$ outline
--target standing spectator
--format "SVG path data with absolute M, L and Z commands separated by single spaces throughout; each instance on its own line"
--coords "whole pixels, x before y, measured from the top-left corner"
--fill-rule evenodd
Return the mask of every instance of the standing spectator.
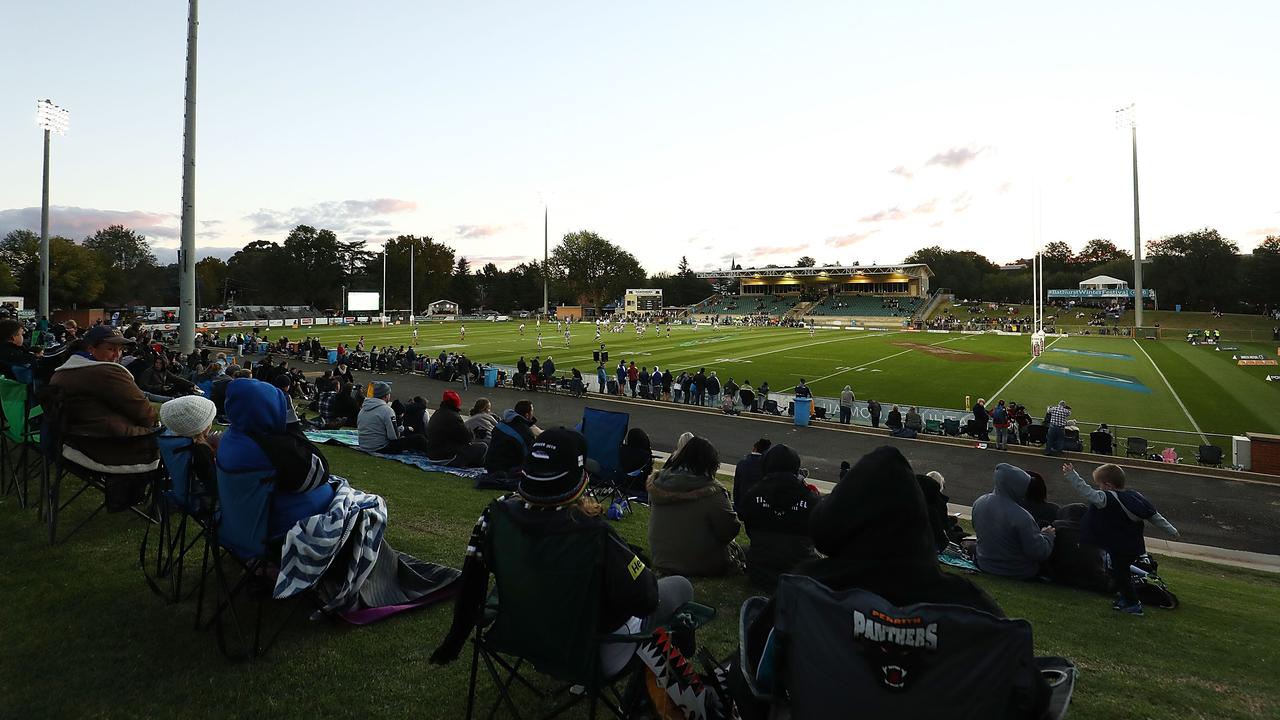
M 1053 548 L 1055 529 L 1051 526 L 1040 527 L 1023 506 L 1031 479 L 1023 469 L 1002 462 L 995 469 L 993 490 L 974 501 L 972 514 L 974 530 L 978 537 L 976 555 L 976 563 L 980 569 L 991 574 L 1020 579 L 1035 577 L 1040 573 L 1041 564 L 1048 560 Z
M 738 548 L 733 542 L 740 529 L 739 521 L 731 506 L 729 492 L 714 479 L 719 467 L 719 455 L 708 440 L 694 436 L 669 458 L 661 472 L 648 483 L 651 513 L 648 531 L 649 544 L 655 569 L 663 575 L 720 576 L 738 569 Z
M 603 362 L 598 364 L 597 373 L 597 379 L 599 387 L 599 393 L 605 393 L 607 383 L 608 375 Z
M 794 389 L 794 395 L 798 398 L 808 398 L 812 397 L 812 393 L 806 384 L 805 378 L 801 378 L 799 382 Z
M 855 400 L 855 395 L 850 385 L 845 385 L 842 391 L 839 402 L 840 412 L 840 424 L 850 424 Z
M 751 408 L 752 411 L 756 411 L 761 408 L 765 407 L 769 397 L 770 390 L 768 381 L 763 381 L 756 393 L 757 398 L 755 403 Z M 744 381 L 744 384 L 749 386 L 749 381 Z
M 637 378 L 637 384 L 639 389 L 639 393 L 642 398 L 647 398 L 649 392 L 651 387 L 650 382 L 650 374 L 647 369 L 647 366 L 642 366 Z
M 672 399 L 672 390 L 674 379 L 673 375 L 669 367 L 663 371 L 662 380 L 662 391 L 664 400 L 669 401 Z
M 723 384 L 722 389 L 723 393 L 736 399 L 739 397 L 739 387 L 732 377 L 729 377 L 727 381 Z
M 996 432 L 996 446 L 998 450 L 1003 450 L 1007 449 L 1007 444 L 1011 422 L 1010 414 L 1004 400 L 999 400 L 996 407 L 991 413 L 991 420 Z
M 700 406 L 705 405 L 707 377 L 705 373 L 705 368 L 700 368 L 698 372 L 694 375 L 692 380 L 693 388 L 693 403 Z
M 984 441 L 989 441 L 989 428 L 990 416 L 985 405 L 985 399 L 979 398 L 975 404 L 973 410 L 976 433 L 978 439 Z
M 706 379 L 706 390 L 708 398 L 708 404 L 713 407 L 719 406 L 721 393 L 721 385 L 715 371 L 712 371 Z
M 867 407 L 871 422 L 873 428 L 879 428 L 881 412 L 881 406 L 879 402 L 873 399 L 869 399 L 868 402 Z
M 556 367 L 550 354 L 542 364 L 542 380 L 546 383 L 548 391 L 554 389 L 555 375 Z
M 659 400 L 663 399 L 662 388 L 663 378 L 663 374 L 656 365 L 653 372 L 651 375 L 651 392 L 652 396 L 655 400 Z
M 1048 455 L 1056 455 L 1061 454 L 1065 438 L 1065 429 L 1067 422 L 1071 415 L 1071 408 L 1064 399 L 1055 406 L 1050 406 L 1047 411 L 1047 417 L 1048 423 L 1046 445 L 1043 454 Z
M 750 491 L 751 487 L 763 477 L 763 457 L 771 446 L 771 441 L 766 438 L 759 438 L 753 445 L 750 452 L 736 464 L 732 496 L 734 508 L 738 510 L 743 499 Z
M 623 395 L 627 389 L 628 370 L 624 361 L 621 359 L 615 373 L 618 386 L 618 395 Z
M 636 366 L 633 359 L 626 370 L 626 378 L 631 398 L 637 397 L 638 392 L 639 370 Z
M 744 410 L 748 410 L 755 412 L 763 406 L 762 401 L 750 384 L 749 378 L 744 380 L 738 391 L 739 398 Z
M 817 558 L 810 535 L 810 514 L 820 497 L 816 490 L 806 484 L 800 475 L 801 463 L 799 455 L 786 445 L 780 444 L 769 448 L 762 461 L 763 477 L 751 486 L 742 498 L 740 516 L 751 541 L 746 554 L 748 576 L 752 583 L 765 590 L 772 591 L 780 574 L 793 571 L 800 564 Z

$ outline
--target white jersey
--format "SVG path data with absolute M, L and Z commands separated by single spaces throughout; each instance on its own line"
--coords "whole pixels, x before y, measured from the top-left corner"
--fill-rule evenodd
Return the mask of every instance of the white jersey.
M 525 324 L 521 323 L 519 326 L 519 332 L 521 336 L 523 336 L 525 332 Z
M 541 350 L 543 349 L 543 339 L 541 335 L 540 334 L 537 338 L 537 347 L 540 351 Z

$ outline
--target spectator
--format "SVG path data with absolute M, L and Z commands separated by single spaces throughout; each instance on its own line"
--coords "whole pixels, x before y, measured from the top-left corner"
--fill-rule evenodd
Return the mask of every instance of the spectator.
M 923 420 L 916 406 L 912 406 L 907 413 L 904 424 L 904 428 L 918 433 L 923 432 Z
M 1023 506 L 1032 516 L 1040 528 L 1051 525 L 1058 519 L 1060 510 L 1058 505 L 1047 501 L 1047 489 L 1044 477 L 1036 471 L 1027 471 L 1030 478 Z
M 873 428 L 878 428 L 880 424 L 881 406 L 879 402 L 873 399 L 868 399 L 867 408 L 870 418 L 871 423 Z
M 652 396 L 655 400 L 659 400 L 663 399 L 662 386 L 664 375 L 656 365 L 653 372 L 651 375 L 651 392 Z
M 108 326 L 98 326 L 86 331 L 84 338 L 85 350 L 73 353 L 52 374 L 51 385 L 64 393 L 67 411 L 64 456 L 76 463 L 90 468 L 117 474 L 141 473 L 158 467 L 158 451 L 153 435 L 157 420 L 156 411 L 127 370 L 118 364 L 127 341 L 121 333 Z
M 404 408 L 402 422 L 405 434 L 425 435 L 427 421 L 430 413 L 425 399 L 420 396 L 414 396 Z
M 475 439 L 485 441 L 490 439 L 493 431 L 499 421 L 498 417 L 492 412 L 491 402 L 486 398 L 480 398 L 475 401 L 467 419 L 464 421 L 464 425 Z
M 0 322 L 0 372 L 7 378 L 17 380 L 13 368 L 26 368 L 17 372 L 23 375 L 30 381 L 30 376 L 34 371 L 36 360 L 35 354 L 24 347 L 24 330 L 21 322 L 6 319 Z
M 744 411 L 748 411 L 756 412 L 762 403 L 761 396 L 757 396 L 748 379 L 744 379 L 743 383 L 738 390 L 738 394 L 740 402 Z
M 794 390 L 795 397 L 800 398 L 807 398 L 812 397 L 811 391 L 808 387 L 804 378 L 801 378 Z
M 937 471 L 931 471 L 923 475 L 916 475 L 916 479 L 924 499 L 935 547 L 940 553 L 952 542 L 959 542 L 964 536 L 964 532 L 954 517 L 949 514 L 948 505 L 949 497 L 942 492 L 945 487 L 945 480 L 943 475 Z
M 732 508 L 728 491 L 714 478 L 719 466 L 719 455 L 707 439 L 694 436 L 669 457 L 663 468 L 647 485 L 651 507 L 648 535 L 655 570 L 661 574 L 676 574 L 688 576 L 719 576 L 737 570 L 739 550 L 733 542 L 741 526 Z
M 638 389 L 640 397 L 647 399 L 651 388 L 650 379 L 650 374 L 646 366 L 642 366 L 637 376 Z
M 975 404 L 973 409 L 974 419 L 976 426 L 976 438 L 982 441 L 990 441 L 989 429 L 990 416 L 985 405 L 985 399 L 979 398 Z
M 619 359 L 619 364 L 615 372 L 618 389 L 618 395 L 623 395 L 626 391 L 628 383 L 629 370 L 626 365 L 625 361 Z M 635 367 L 633 362 L 632 367 Z
M 461 408 L 461 398 L 455 391 L 449 390 L 444 392 L 440 404 L 427 423 L 425 455 L 433 463 L 465 468 L 482 466 L 487 448 L 487 444 L 475 440 L 472 434 L 467 428 L 460 414 Z
M 337 390 L 321 394 L 317 405 L 320 418 L 325 428 L 333 429 L 354 424 L 358 418 L 359 410 L 356 406 L 352 388 L 345 383 L 339 383 Z M 215 403 L 217 398 L 216 394 L 217 386 L 215 382 Z
M 681 450 L 688 441 L 694 437 L 693 432 L 685 431 L 678 437 L 673 450 L 673 455 Z
M 333 391 L 337 389 L 338 382 L 335 378 L 332 370 L 325 370 L 320 378 L 315 381 L 316 392 L 320 394 Z
M 886 427 L 891 430 L 901 430 L 903 427 L 903 422 L 902 415 L 898 406 L 893 405 L 886 419 Z
M 770 593 L 776 585 L 779 574 L 791 571 L 800 564 L 817 558 L 809 530 L 810 514 L 820 497 L 816 490 L 806 484 L 800 475 L 801 463 L 799 455 L 787 445 L 779 444 L 768 449 L 762 461 L 763 477 L 743 492 L 740 515 L 751 542 L 746 552 L 747 574 L 752 583 Z
M 357 422 L 359 441 L 359 447 L 364 451 L 394 454 L 405 452 L 425 453 L 427 448 L 426 438 L 421 435 L 402 435 L 396 424 L 394 412 L 390 405 L 393 400 L 390 383 L 375 381 L 373 385 L 373 396 L 366 398 L 359 412 Z
M 1055 530 L 1051 525 L 1040 527 L 1023 506 L 1031 479 L 1025 471 L 1010 464 L 1002 463 L 995 468 L 993 491 L 978 498 L 974 503 L 972 513 L 974 530 L 978 537 L 976 555 L 976 562 L 980 569 L 991 574 L 1020 579 L 1033 578 L 1041 573 L 1041 564 L 1048 560 L 1053 548 Z
M 626 378 L 631 398 L 637 397 L 638 391 L 637 389 L 639 377 L 639 370 L 636 366 L 633 360 L 626 370 Z
M 334 377 L 340 382 L 354 387 L 355 383 L 353 374 L 345 362 L 338 362 Z
M 840 424 L 850 424 L 855 400 L 855 395 L 850 385 L 845 385 L 842 391 L 839 402 L 840 414 Z
M 768 381 L 763 381 L 759 387 L 758 391 L 755 393 L 756 399 L 751 408 L 752 411 L 756 411 L 761 408 L 765 407 L 769 397 L 770 390 Z M 750 382 L 744 379 L 744 387 L 750 388 Z
M 619 471 L 622 476 L 623 491 L 629 496 L 642 496 L 647 502 L 647 482 L 653 471 L 653 453 L 650 439 L 643 429 L 634 426 L 628 432 L 619 450 Z
M 996 446 L 998 450 L 1003 450 L 1007 449 L 1007 444 L 1011 422 L 1011 418 L 1008 409 L 1004 400 L 999 400 L 996 407 L 991 413 L 991 420 L 996 432 Z
M 662 379 L 663 399 L 668 401 L 672 400 L 672 389 L 674 381 L 674 377 L 669 367 L 663 372 Z
M 750 452 L 739 461 L 736 466 L 732 493 L 733 507 L 738 511 L 744 499 L 751 490 L 752 486 L 764 476 L 763 463 L 764 456 L 771 446 L 771 441 L 767 438 L 759 438 L 754 443 Z
M 192 439 L 191 452 L 191 468 L 198 488 L 192 488 L 192 495 L 204 495 L 216 487 L 216 475 L 215 452 L 222 436 L 210 432 L 217 410 L 212 401 L 199 396 L 192 395 L 170 400 L 162 405 L 159 413 L 161 422 L 172 434 Z
M 676 608 L 693 599 L 693 586 L 683 577 L 665 577 L 658 581 L 636 552 L 612 530 L 602 516 L 602 508 L 584 494 L 588 483 L 584 461 L 588 446 L 582 436 L 571 430 L 560 428 L 546 432 L 535 442 L 523 468 L 517 496 L 500 499 L 501 511 L 509 513 L 513 521 L 530 533 L 560 533 L 584 526 L 604 526 L 608 535 L 600 581 L 602 602 L 596 627 L 590 630 L 601 633 L 646 634 L 668 621 Z M 433 663 L 446 663 L 456 659 L 476 625 L 487 592 L 489 565 L 495 559 L 482 552 L 487 546 L 488 509 L 473 530 L 463 570 L 452 626 L 443 642 L 430 657 Z M 601 672 L 608 678 L 618 673 L 629 662 L 635 651 L 634 645 L 605 645 L 601 649 Z
M 703 406 L 706 404 L 707 390 L 707 376 L 704 368 L 700 368 L 698 372 L 693 378 L 694 392 L 693 403 L 699 406 Z
M 1048 455 L 1056 455 L 1061 454 L 1065 440 L 1065 430 L 1067 422 L 1071 415 L 1071 408 L 1064 399 L 1055 406 L 1050 406 L 1047 411 L 1047 435 L 1045 447 L 1043 454 Z
M 721 384 L 714 370 L 706 377 L 706 390 L 708 398 L 708 404 L 713 407 L 720 406 L 721 390 Z
M 1143 615 L 1143 609 L 1132 583 L 1129 568 L 1139 555 L 1145 554 L 1144 521 L 1151 523 L 1173 537 L 1180 534 L 1139 491 L 1125 489 L 1126 480 L 1123 468 L 1113 464 L 1104 464 L 1095 469 L 1092 477 L 1099 487 L 1095 489 L 1087 484 L 1074 469 L 1072 463 L 1063 463 L 1062 470 L 1065 477 L 1089 507 L 1083 520 L 1084 529 L 1083 540 L 1102 549 L 1110 555 L 1112 583 L 1120 594 L 1112 607 L 1128 614 Z
M 495 427 L 490 444 L 485 456 L 484 467 L 489 474 L 501 477 L 512 477 L 523 464 L 530 448 L 539 432 L 536 426 L 533 403 L 525 399 L 516 403 L 513 409 L 505 410 L 502 422 Z
M 1104 594 L 1115 591 L 1106 563 L 1106 557 L 1102 550 L 1084 539 L 1084 518 L 1089 510 L 1085 503 L 1072 503 L 1062 507 L 1059 512 L 1059 518 L 1052 523 L 1056 533 L 1054 549 L 1049 562 L 1050 577 L 1057 583 Z
M 597 372 L 597 379 L 600 393 L 605 393 L 608 377 L 603 361 L 598 365 Z

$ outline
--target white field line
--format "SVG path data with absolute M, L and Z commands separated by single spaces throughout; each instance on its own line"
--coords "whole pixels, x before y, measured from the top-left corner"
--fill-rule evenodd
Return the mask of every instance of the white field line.
M 994 400 L 999 398 L 1010 385 L 1038 358 L 1033 357 L 1008 380 L 1000 389 L 988 396 Z M 1045 352 L 1064 336 L 1058 336 L 1044 348 Z
M 771 350 L 753 354 L 731 358 L 731 361 L 736 362 L 775 353 L 793 350 L 812 346 L 865 338 L 882 337 L 901 333 L 897 331 L 893 332 L 879 333 L 873 334 L 869 333 L 847 336 L 829 340 L 806 343 L 799 345 L 789 345 Z
M 844 368 L 835 372 L 812 380 L 814 383 L 876 364 L 914 351 L 915 347 L 870 361 L 857 366 Z M 960 340 L 972 338 L 977 336 L 962 336 L 928 344 L 930 347 Z M 795 386 L 782 391 L 783 392 L 794 390 Z
M 1196 432 L 1199 436 L 1204 444 L 1209 444 L 1209 441 L 1190 413 L 1178 394 L 1174 390 L 1169 382 L 1161 370 L 1137 340 L 1133 337 L 1134 342 L 1156 371 L 1182 410 Z

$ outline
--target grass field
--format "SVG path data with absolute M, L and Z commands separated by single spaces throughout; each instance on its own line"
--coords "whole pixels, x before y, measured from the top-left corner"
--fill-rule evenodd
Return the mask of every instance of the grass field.
M 1024 403 L 1035 414 L 1065 398 L 1082 424 L 1105 422 L 1162 444 L 1176 444 L 1184 457 L 1204 436 L 1226 448 L 1227 439 L 1213 437 L 1247 432 L 1280 432 L 1280 383 L 1264 381 L 1267 373 L 1280 373 L 1277 367 L 1238 367 L 1231 358 L 1236 353 L 1275 355 L 1275 348 L 1262 344 L 1236 344 L 1238 352 L 1218 352 L 1177 341 L 1137 341 L 1129 338 L 1078 336 L 1051 339 L 1043 356 L 1031 364 L 1028 337 L 881 331 L 818 330 L 812 337 L 807 330 L 784 328 L 718 328 L 675 326 L 670 337 L 651 329 L 642 339 L 631 330 L 618 334 L 604 333 L 612 370 L 620 358 L 647 367 L 717 371 L 721 379 L 749 380 L 757 386 L 766 379 L 774 392 L 788 392 L 802 376 L 818 396 L 836 397 L 848 383 L 860 399 L 876 398 L 880 403 L 963 409 L 966 399 L 999 397 Z M 523 338 L 516 323 L 469 323 L 464 341 L 455 322 L 420 325 L 418 349 L 433 354 L 442 349 L 466 352 L 471 359 L 513 366 L 519 356 L 552 355 L 559 372 L 577 366 L 595 386 L 591 351 L 599 348 L 591 324 L 574 327 L 571 348 L 547 326 L 542 353 L 536 346 L 536 328 L 530 323 Z M 367 346 L 411 344 L 409 327 L 348 326 L 312 329 L 326 344 L 353 343 L 363 334 Z M 1152 433 L 1151 428 L 1180 432 Z M 292 337 L 303 331 L 283 331 Z
M 300 613 L 267 657 L 253 664 L 230 664 L 218 654 L 211 634 L 192 629 L 193 603 L 166 605 L 145 587 L 136 561 L 141 525 L 126 515 L 99 516 L 68 543 L 51 548 L 43 541 L 32 510 L 18 510 L 10 496 L 0 498 L 0 542 L 7 549 L 0 584 L 3 717 L 21 718 L 214 717 L 226 718 L 403 717 L 460 718 L 467 684 L 467 662 L 437 668 L 426 660 L 449 626 L 451 609 L 440 605 L 360 629 L 328 622 L 307 622 Z M 1182 608 L 1134 618 L 1111 611 L 1107 598 L 1067 589 L 975 576 L 1011 616 L 1029 618 L 1034 628 L 1036 653 L 1070 657 L 1081 672 L 1069 717 L 1077 720 L 1131 718 L 1264 718 L 1280 714 L 1280 642 L 1280 616 L 1273 612 L 1280 576 L 1162 558 L 1161 572 L 1181 599 Z M 473 490 L 466 480 L 427 473 L 344 449 L 325 448 L 335 473 L 348 477 L 356 487 L 385 496 L 390 509 L 387 538 L 396 548 L 424 559 L 459 567 L 470 528 L 491 494 Z M 743 577 L 694 581 L 698 599 L 719 609 L 720 618 L 699 632 L 699 642 L 722 658 L 736 647 L 736 610 L 753 593 Z M 643 509 L 614 526 L 631 542 L 646 546 L 647 513 Z M 66 511 L 73 520 L 90 508 L 87 495 Z

